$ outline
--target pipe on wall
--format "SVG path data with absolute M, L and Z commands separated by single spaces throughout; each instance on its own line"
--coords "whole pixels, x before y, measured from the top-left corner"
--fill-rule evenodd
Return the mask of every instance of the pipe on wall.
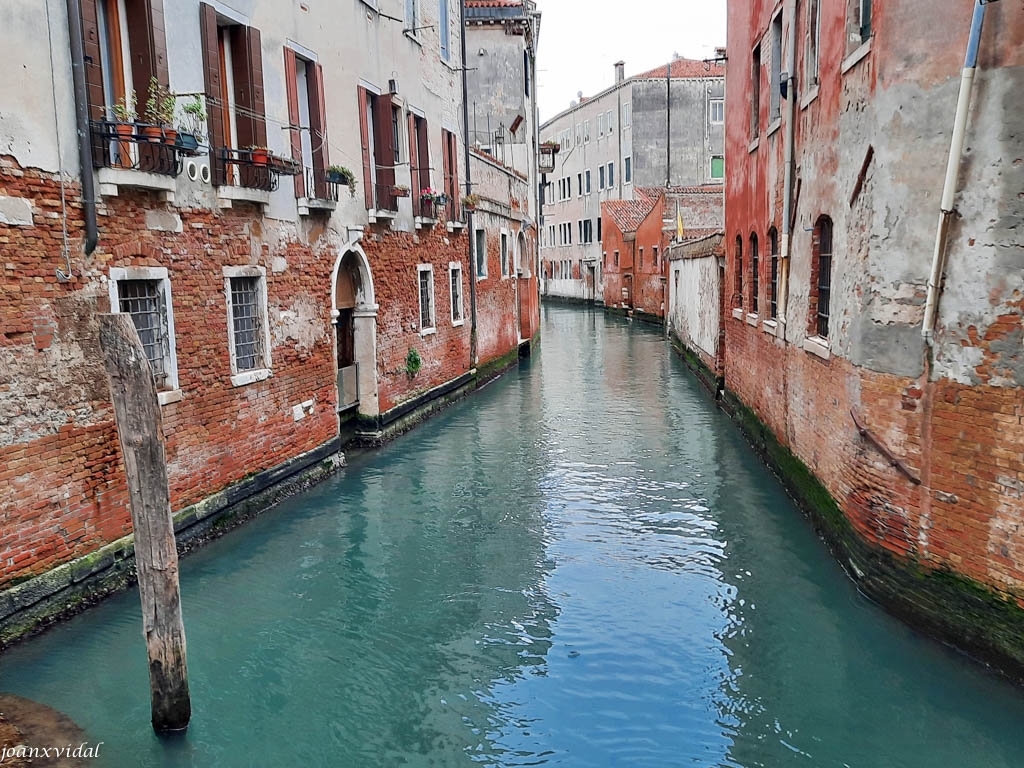
M 98 241 L 98 231 L 94 176 L 92 169 L 92 153 L 84 63 L 84 47 L 79 0 L 66 0 L 73 83 L 76 111 L 76 125 L 78 140 L 83 213 L 85 221 L 85 236 L 84 251 L 87 256 L 93 253 Z
M 928 345 L 932 347 L 934 330 L 945 262 L 945 253 L 949 224 L 952 212 L 966 129 L 969 107 L 973 86 L 986 7 L 986 0 L 975 0 L 958 100 L 954 117 L 952 137 L 943 187 L 932 264 L 927 289 L 922 335 Z
M 467 65 L 466 67 L 467 36 L 466 31 L 465 0 L 460 0 L 460 14 L 461 64 L 463 104 L 465 177 L 466 195 L 472 193 L 472 181 L 470 156 Z M 478 359 L 477 340 L 477 313 L 475 236 L 473 212 L 469 210 L 467 220 L 468 240 L 469 244 L 471 325 L 470 356 L 470 368 L 475 368 Z
M 785 131 L 784 138 L 784 180 L 782 238 L 779 266 L 778 285 L 779 304 L 777 313 L 781 337 L 785 341 L 787 334 L 787 317 L 789 286 L 789 271 L 792 234 L 793 179 L 794 173 L 795 113 L 798 95 L 796 86 L 797 80 L 794 72 L 796 57 L 795 53 L 797 40 L 796 29 L 796 17 L 798 0 L 790 0 L 787 4 L 789 24 L 787 37 Z

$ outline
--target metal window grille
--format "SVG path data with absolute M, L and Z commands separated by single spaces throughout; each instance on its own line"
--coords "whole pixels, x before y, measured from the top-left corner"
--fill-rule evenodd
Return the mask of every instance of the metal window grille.
M 130 314 L 151 366 L 158 386 L 162 385 L 167 379 L 166 361 L 167 351 L 167 332 L 166 313 L 159 280 L 120 280 L 118 284 L 119 312 Z
M 750 244 L 751 252 L 752 278 L 752 302 L 751 300 L 752 311 L 756 314 L 759 309 L 759 264 L 758 245 L 756 236 L 752 235 Z
M 452 319 L 454 323 L 463 319 L 461 270 L 457 269 L 452 269 L 450 273 L 451 285 L 452 307 Z
M 431 271 L 422 269 L 419 273 L 420 317 L 421 329 L 429 328 L 433 327 L 433 321 L 431 281 Z
M 819 263 L 818 286 L 817 315 L 817 334 L 824 338 L 828 338 L 829 332 L 829 322 L 831 287 L 832 241 L 832 223 L 826 220 L 821 222 L 819 226 Z
M 770 308 L 770 316 L 773 320 L 777 318 L 778 278 L 778 238 L 777 231 L 773 229 L 770 233 L 771 263 L 771 285 Z
M 262 359 L 261 339 L 262 334 L 259 299 L 259 277 L 235 277 L 231 279 L 232 320 L 236 367 L 239 372 L 261 367 Z

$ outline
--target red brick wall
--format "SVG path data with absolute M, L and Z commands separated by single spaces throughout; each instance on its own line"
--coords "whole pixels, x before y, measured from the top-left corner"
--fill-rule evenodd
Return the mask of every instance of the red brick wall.
M 430 389 L 459 377 L 470 369 L 470 275 L 468 257 L 467 233 L 450 234 L 442 227 L 418 230 L 414 233 L 392 232 L 387 225 L 368 230 L 362 241 L 373 275 L 376 301 L 379 306 L 377 321 L 377 363 L 379 406 L 381 414 Z M 431 264 L 433 269 L 436 333 L 420 336 L 418 264 Z M 449 263 L 462 263 L 464 324 L 457 326 L 452 323 Z M 410 348 L 415 348 L 421 357 L 422 367 L 415 376 L 408 375 L 406 359 Z
M 517 232 L 509 231 L 508 237 L 509 257 L 512 276 L 501 277 L 500 226 L 498 222 L 503 220 L 484 212 L 478 212 L 475 218 L 478 224 L 483 221 L 486 227 L 488 267 L 488 276 L 476 282 L 477 300 L 477 331 L 478 363 L 482 365 L 506 354 L 518 346 L 517 310 L 515 266 L 513 262 L 513 245 Z
M 622 289 L 627 284 L 626 275 L 632 275 L 632 293 L 628 306 L 659 317 L 664 317 L 666 295 L 664 278 L 666 274 L 665 249 L 666 241 L 663 232 L 664 201 L 662 197 L 638 228 L 634 240 L 627 241 L 611 216 L 602 213 L 602 250 L 606 256 L 602 271 L 602 281 L 606 306 L 625 308 Z M 655 268 L 654 247 L 659 249 L 658 269 Z M 619 250 L 619 265 L 615 264 L 614 253 Z M 643 248 L 643 264 L 639 263 L 640 248 Z
M 54 177 L 1 161 L 0 194 L 31 199 L 34 208 L 33 226 L 0 226 L 0 395 L 5 407 L 0 436 L 0 585 L 35 574 L 87 552 L 130 532 L 126 487 L 98 343 L 97 313 L 110 311 L 106 277 L 111 266 L 164 266 L 170 273 L 181 401 L 162 407 L 173 509 L 183 508 L 256 471 L 267 469 L 337 436 L 334 342 L 330 324 L 330 274 L 335 260 L 292 238 L 273 252 L 256 236 L 261 220 L 244 207 L 220 212 L 178 209 L 184 229 L 179 233 L 147 230 L 144 210 L 166 207 L 146 193 L 107 199 L 100 216 L 101 242 L 89 259 L 73 256 L 74 279 L 58 283 L 54 269 L 63 265 L 59 187 Z M 236 388 L 231 383 L 222 265 L 261 264 L 267 268 L 268 315 L 272 328 L 272 378 Z M 81 222 L 77 187 L 68 189 L 72 249 L 80 247 Z M 294 422 L 291 406 L 313 398 L 314 413 Z M 271 259 L 284 256 L 288 267 L 275 273 Z M 293 313 L 291 323 L 278 322 L 282 313 Z

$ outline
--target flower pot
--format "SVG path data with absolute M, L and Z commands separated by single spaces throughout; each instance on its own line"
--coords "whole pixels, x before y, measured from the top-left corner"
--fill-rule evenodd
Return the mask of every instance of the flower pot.
M 329 183 L 338 184 L 346 184 L 349 182 L 342 173 L 335 171 L 326 171 L 326 179 Z
M 141 134 L 146 141 L 150 143 L 155 143 L 159 144 L 164 142 L 164 136 L 163 127 L 156 125 L 141 125 Z
M 253 149 L 251 152 L 251 157 L 254 164 L 260 166 L 266 166 L 269 162 L 269 151 L 265 149 Z
M 410 192 L 408 188 L 395 187 L 391 187 L 391 195 L 394 197 L 409 197 Z
M 132 163 L 130 148 L 131 142 L 135 133 L 136 127 L 134 123 L 117 123 L 113 126 L 118 137 L 117 146 L 117 164 L 121 167 L 127 168 L 131 167 Z
M 177 146 L 181 149 L 188 152 L 193 152 L 197 150 L 199 145 L 198 139 L 194 134 L 187 132 L 179 132 L 177 135 Z
M 163 135 L 163 139 L 164 143 L 172 146 L 176 146 L 178 133 L 176 129 L 168 127 L 169 128 L 164 128 Z

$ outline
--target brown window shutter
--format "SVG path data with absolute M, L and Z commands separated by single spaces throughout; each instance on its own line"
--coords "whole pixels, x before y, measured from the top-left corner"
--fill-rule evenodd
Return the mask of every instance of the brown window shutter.
M 307 79 L 309 93 L 308 97 L 310 109 L 311 140 L 316 196 L 321 199 L 327 198 L 326 171 L 329 159 L 323 67 L 319 64 L 315 64 L 312 68 L 313 77 Z
M 442 153 L 443 189 L 452 199 L 449 205 L 449 215 L 454 209 L 454 198 L 451 194 L 452 186 L 451 168 L 450 145 L 448 139 L 448 132 L 442 128 Z
M 391 116 L 392 104 L 390 95 L 377 97 L 374 113 L 374 149 L 377 156 L 377 185 L 380 190 L 377 200 L 385 200 L 389 202 L 388 210 L 394 210 L 395 202 L 391 197 L 390 189 L 394 184 L 394 149 L 392 143 Z
M 299 107 L 297 87 L 297 61 L 295 52 L 288 47 L 284 47 L 285 76 L 289 126 L 289 140 L 292 159 L 301 163 L 302 159 Z M 304 173 L 294 177 L 294 190 L 296 198 L 302 198 L 306 196 Z
M 413 214 L 417 216 L 421 215 L 421 192 L 424 187 L 420 186 L 418 170 L 420 162 L 416 133 L 416 116 L 410 112 L 407 117 L 408 129 L 408 138 L 410 170 L 410 180 Z
M 212 181 L 215 186 L 226 184 L 225 166 L 221 154 L 226 142 L 224 131 L 224 108 L 221 98 L 222 81 L 216 12 L 212 6 L 206 3 L 200 3 L 200 27 L 203 58 L 204 82 Z
M 100 37 L 98 25 L 98 17 L 97 0 L 81 0 L 80 4 L 84 46 L 85 72 L 89 116 L 90 120 L 97 121 L 106 119 L 100 47 Z M 101 167 L 106 164 L 106 145 L 95 130 L 92 134 L 92 150 L 94 166 Z
M 261 146 L 267 146 L 267 133 L 265 113 L 265 102 L 262 57 L 261 36 L 259 29 L 247 26 L 246 31 L 250 81 L 252 92 L 251 105 L 252 103 L 254 135 L 256 139 L 255 143 Z
M 252 146 L 266 146 L 267 142 L 263 89 L 261 42 L 259 29 L 237 25 L 231 27 L 232 62 L 235 90 L 235 122 L 239 149 L 246 149 Z M 243 186 L 260 186 L 265 180 L 266 170 L 248 166 L 241 166 L 241 179 Z
M 416 139 L 417 143 L 417 155 L 419 159 L 419 183 L 421 188 L 427 188 L 431 186 L 430 161 L 428 130 L 427 120 L 421 119 Z
M 366 89 L 362 87 L 357 87 L 358 110 L 361 139 L 364 196 L 367 209 L 374 209 L 373 183 L 370 152 L 368 118 L 367 114 L 368 102 L 368 97 Z
M 169 86 L 163 0 L 126 0 L 127 23 L 131 63 L 132 81 L 136 92 L 140 107 L 143 108 L 149 96 L 149 81 L 154 76 L 162 86 Z
M 451 180 L 451 189 L 449 193 L 452 200 L 452 216 L 458 221 L 461 211 L 461 202 L 459 192 L 458 169 L 458 145 L 456 139 L 455 134 L 445 131 L 447 141 L 449 157 Z

